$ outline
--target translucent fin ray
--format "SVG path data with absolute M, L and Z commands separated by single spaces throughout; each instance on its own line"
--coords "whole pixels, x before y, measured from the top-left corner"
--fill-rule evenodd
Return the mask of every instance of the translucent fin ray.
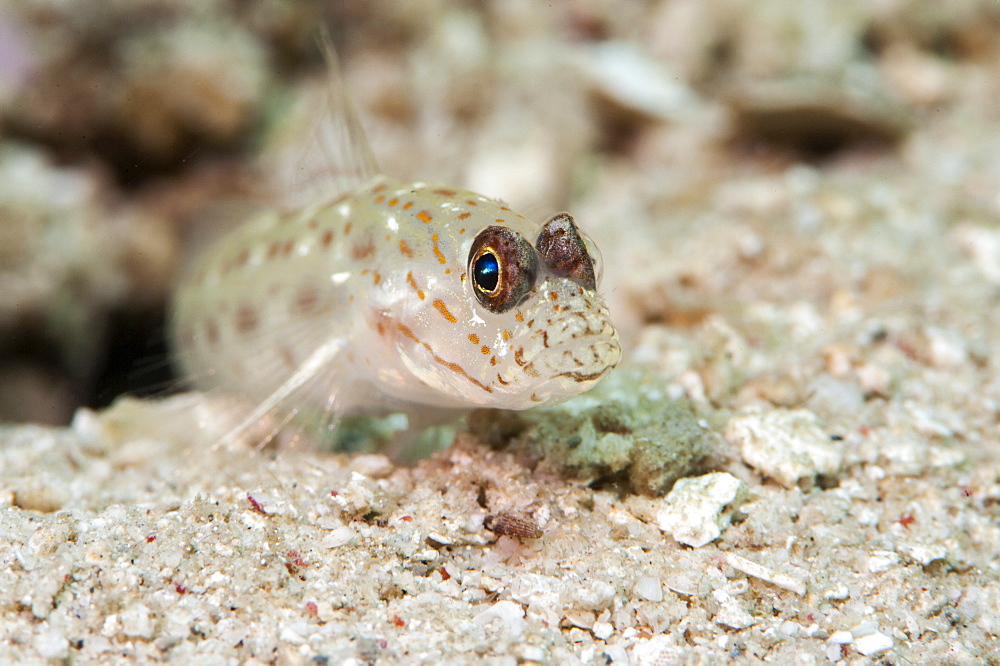
M 235 427 L 222 438 L 222 442 L 227 445 L 234 443 L 244 433 L 249 430 L 288 399 L 294 393 L 312 380 L 320 376 L 340 352 L 344 345 L 341 339 L 332 339 L 317 347 L 313 352 L 284 383 L 263 400 Z M 299 410 L 294 407 L 289 417 L 280 423 L 279 428 L 287 424 Z
M 279 134 L 292 135 L 290 145 L 278 147 L 276 157 L 268 159 L 277 178 L 279 201 L 288 208 L 298 208 L 332 199 L 366 182 L 380 172 L 355 108 L 346 91 L 338 58 L 329 35 L 324 30 L 319 40 L 327 65 L 327 73 L 322 91 L 304 102 L 307 108 L 293 115 L 297 120 L 310 128 L 306 133 L 292 127 Z

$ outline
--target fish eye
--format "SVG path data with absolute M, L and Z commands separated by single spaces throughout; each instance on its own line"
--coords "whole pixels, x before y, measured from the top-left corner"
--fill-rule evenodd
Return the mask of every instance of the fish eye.
M 487 247 L 481 250 L 478 258 L 474 259 L 472 267 L 472 275 L 475 287 L 478 291 L 482 291 L 488 296 L 495 295 L 500 286 L 500 264 L 493 248 Z
M 582 230 L 578 230 L 583 241 L 587 253 L 591 260 L 595 276 L 596 285 L 600 285 L 603 279 L 604 265 L 603 256 L 598 246 L 588 234 Z
M 596 266 L 588 244 L 589 239 L 580 233 L 573 218 L 567 213 L 559 213 L 550 217 L 543 226 L 536 243 L 539 252 L 548 269 L 558 276 L 567 278 L 588 290 L 596 290 L 600 272 L 600 264 Z M 596 246 L 591 245 L 596 253 Z
M 502 313 L 518 305 L 534 286 L 538 269 L 537 253 L 530 243 L 518 233 L 502 226 L 490 226 L 478 234 L 470 250 L 468 269 L 474 294 L 481 305 L 493 313 Z

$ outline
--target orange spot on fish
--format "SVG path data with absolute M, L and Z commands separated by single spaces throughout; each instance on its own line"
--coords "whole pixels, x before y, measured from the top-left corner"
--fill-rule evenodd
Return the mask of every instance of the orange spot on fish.
M 435 299 L 433 302 L 433 306 L 439 311 L 446 320 L 452 323 L 456 323 L 457 320 L 448 309 L 445 303 L 440 299 Z
M 462 220 L 466 219 L 472 215 L 472 213 L 467 211 L 458 215 L 458 219 L 462 219 Z
M 431 191 L 433 192 L 431 193 L 446 197 L 453 197 L 458 193 L 453 190 L 447 189 L 436 189 Z
M 397 197 L 392 199 L 388 201 L 388 206 L 393 207 L 397 205 L 398 201 Z
M 409 202 L 408 202 L 403 206 L 403 210 L 408 210 L 413 206 L 413 202 L 411 201 Z
M 524 366 L 526 362 L 524 361 L 523 356 L 524 351 L 523 347 L 519 347 L 514 353 L 514 359 L 516 363 L 520 366 Z
M 481 353 L 485 355 L 489 355 L 491 352 L 490 347 L 485 345 L 481 347 Z
M 438 259 L 441 264 L 446 264 L 446 258 L 440 250 L 438 246 L 438 242 L 439 238 L 437 234 L 433 234 L 432 237 L 433 250 Z
M 417 215 L 418 219 L 425 223 L 430 223 L 433 219 L 429 212 L 425 210 L 421 210 Z
M 407 276 L 407 282 L 416 293 L 421 300 L 425 300 L 425 294 L 419 287 L 416 282 L 413 276 L 412 271 L 408 271 Z
M 413 252 L 408 246 L 404 240 L 400 240 L 400 250 L 402 254 L 408 257 L 413 258 Z
M 468 339 L 474 344 L 479 345 L 480 341 L 479 337 L 474 333 L 468 336 Z

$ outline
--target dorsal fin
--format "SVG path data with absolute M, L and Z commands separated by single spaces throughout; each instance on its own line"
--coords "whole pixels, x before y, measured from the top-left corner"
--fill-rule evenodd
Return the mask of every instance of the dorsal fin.
M 347 94 L 335 49 L 328 34 L 324 30 L 318 39 L 328 67 L 324 88 L 320 94 L 305 101 L 306 109 L 294 116 L 299 127 L 284 127 L 278 140 L 285 144 L 277 147 L 274 157 L 265 158 L 275 178 L 279 202 L 288 208 L 297 208 L 331 199 L 369 180 L 380 173 L 355 109 Z M 300 131 L 303 124 L 311 129 L 307 132 Z

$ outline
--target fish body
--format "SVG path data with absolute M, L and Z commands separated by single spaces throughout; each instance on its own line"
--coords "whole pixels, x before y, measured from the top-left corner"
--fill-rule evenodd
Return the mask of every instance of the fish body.
M 224 238 L 176 293 L 174 327 L 184 373 L 204 388 L 218 387 L 256 400 L 272 395 L 321 345 L 332 342 L 339 346 L 325 368 L 315 370 L 328 381 L 316 383 L 308 401 L 322 406 L 333 398 L 341 411 L 357 411 L 384 398 L 444 407 L 487 407 L 521 409 L 569 397 L 587 389 L 619 362 L 621 350 L 605 304 L 592 285 L 557 273 L 534 246 L 544 228 L 496 201 L 470 192 L 378 176 L 354 192 L 292 214 L 266 213 Z M 530 261 L 536 268 L 529 288 L 502 312 L 493 311 L 476 296 L 471 253 L 475 241 L 497 246 L 497 228 L 515 236 L 534 257 L 497 257 L 507 261 Z M 578 237 L 577 252 L 587 248 Z M 513 268 L 503 278 L 512 280 Z
M 242 225 L 206 253 L 175 291 L 172 320 L 174 344 L 185 376 L 200 388 L 219 389 L 257 402 L 256 417 L 287 401 L 301 401 L 339 416 L 351 412 L 419 409 L 419 405 L 452 408 L 475 407 L 523 409 L 567 398 L 588 389 L 617 364 L 622 354 L 617 334 L 598 290 L 594 251 L 569 215 L 562 212 L 541 223 L 530 220 L 498 201 L 462 189 L 398 180 L 377 172 L 358 124 L 342 95 L 333 95 L 332 131 L 325 131 L 324 155 L 346 155 L 350 164 L 330 166 L 324 171 L 357 172 L 352 185 L 335 192 L 332 184 L 314 202 L 291 212 L 268 211 Z

